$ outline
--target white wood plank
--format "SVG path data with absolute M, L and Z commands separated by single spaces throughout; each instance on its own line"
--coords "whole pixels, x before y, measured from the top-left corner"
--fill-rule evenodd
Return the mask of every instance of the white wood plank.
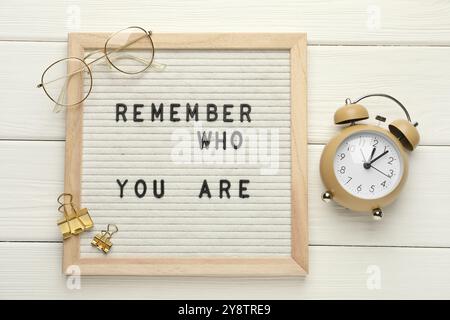
M 444 102 L 450 100 L 450 78 L 446 75 L 450 74 L 450 47 L 341 47 L 326 47 L 309 47 L 308 67 L 309 99 L 309 141 L 315 143 L 325 143 L 339 128 L 333 124 L 333 114 L 337 107 L 342 106 L 346 97 L 355 98 L 367 93 L 380 92 L 392 94 L 402 101 L 409 109 L 413 119 L 418 121 L 423 145 L 450 145 L 450 128 L 447 124 L 450 117 L 450 110 Z M 0 42 L 0 67 L 3 71 L 0 77 L 3 85 L 0 89 L 0 101 L 4 116 L 0 118 L 0 139 L 64 139 L 64 113 L 56 114 L 51 112 L 53 106 L 41 90 L 35 88 L 45 67 L 53 61 L 65 56 L 66 45 L 62 43 L 42 43 Z M 403 116 L 400 110 L 391 102 L 375 98 L 365 103 L 372 115 L 381 114 L 388 117 L 388 121 Z M 89 100 L 90 104 L 95 105 L 95 100 Z
M 333 122 L 333 116 L 336 109 L 344 104 L 346 98 L 355 99 L 368 93 L 386 93 L 392 95 L 398 99 L 408 108 L 413 121 L 419 122 L 419 129 L 421 136 L 421 143 L 427 145 L 450 145 L 450 135 L 449 128 L 450 110 L 445 103 L 450 97 L 447 83 L 450 79 L 450 48 L 436 48 L 350 47 L 333 47 L 321 48 L 315 47 L 309 49 L 309 106 L 309 141 L 314 142 L 326 143 L 339 128 Z M 387 123 L 399 118 L 405 117 L 400 108 L 392 101 L 381 98 L 372 98 L 360 102 L 368 108 L 372 123 L 377 123 L 374 119 L 377 114 L 387 117 Z
M 39 240 L 50 239 L 55 240 L 57 235 L 54 228 L 58 215 L 56 197 L 65 190 L 63 181 L 64 173 L 64 142 L 47 142 L 1 141 L 0 174 L 2 178 L 2 186 L 0 194 L 0 211 L 1 221 L 0 226 L 7 227 L 0 232 L 2 240 L 18 240 L 23 237 L 18 234 L 23 234 L 24 239 L 30 240 L 34 238 Z
M 66 282 L 73 283 L 73 279 L 63 276 L 61 270 L 61 259 L 62 245 L 58 243 L 0 243 L 0 254 L 2 258 L 0 265 L 0 299 L 48 298 L 67 299 L 98 299 L 101 292 L 101 299 L 226 299 L 230 297 L 237 299 L 416 299 L 450 299 L 450 274 L 447 267 L 450 263 L 450 251 L 446 249 L 330 247 L 310 247 L 310 274 L 305 278 L 213 278 L 179 277 L 175 278 L 163 277 L 82 277 L 79 290 L 67 288 Z M 378 277 L 381 282 L 375 282 Z
M 0 80 L 2 84 L 0 91 L 0 102 L 4 116 L 0 117 L 0 139 L 64 139 L 65 124 L 64 119 L 64 111 L 57 114 L 52 112 L 53 105 L 42 89 L 35 88 L 40 83 L 42 74 L 46 67 L 55 61 L 67 56 L 66 44 L 59 44 L 0 42 L 0 69 L 4 71 L 0 72 Z
M 319 177 L 318 166 L 322 145 L 309 145 L 309 201 L 310 243 L 323 245 L 332 244 L 343 245 L 424 246 L 449 247 L 448 227 L 450 223 L 447 206 L 450 183 L 447 165 L 450 161 L 450 147 L 420 147 L 412 153 L 410 175 L 405 188 L 397 202 L 385 209 L 385 216 L 381 222 L 374 222 L 369 215 L 349 212 L 333 204 L 323 203 L 320 198 L 323 187 Z M 0 241 L 22 240 L 43 241 L 55 241 L 61 239 L 55 224 L 58 217 L 56 197 L 63 189 L 63 166 L 64 142 L 13 142 L 1 141 L 0 146 L 2 153 L 0 160 L 0 175 L 5 186 L 0 194 Z M 154 229 L 155 236 L 162 236 L 159 230 Z M 114 212 L 114 216 L 120 216 L 120 210 Z M 164 217 L 164 212 L 159 212 L 158 217 Z M 209 230 L 198 228 L 199 233 Z M 203 211 L 199 216 L 206 216 Z M 263 212 L 261 217 L 268 214 Z
M 374 0 L 366 3 L 356 0 L 346 0 L 337 2 L 273 0 L 265 1 L 263 6 L 259 0 L 234 0 L 228 1 L 212 0 L 203 0 L 187 3 L 181 0 L 155 0 L 150 2 L 143 0 L 111 3 L 106 9 L 102 0 L 83 2 L 66 2 L 18 0 L 13 2 L 2 1 L 0 9 L 0 39 L 65 40 L 69 31 L 114 31 L 122 27 L 138 24 L 155 32 L 260 32 L 266 30 L 273 32 L 308 32 L 309 43 L 332 44 L 357 44 L 377 43 L 390 44 L 394 43 L 411 44 L 443 44 L 448 45 L 450 36 L 450 5 L 448 1 L 442 0 L 424 4 L 420 1 L 396 0 Z

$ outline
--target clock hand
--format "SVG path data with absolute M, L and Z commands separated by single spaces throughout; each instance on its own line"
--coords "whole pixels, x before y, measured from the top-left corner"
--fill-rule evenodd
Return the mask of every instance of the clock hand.
M 371 167 L 371 161 L 376 151 L 376 147 L 373 147 L 369 160 L 364 162 L 363 165 L 364 169 L 370 169 Z
M 372 165 L 371 168 L 375 169 L 375 170 L 384 175 L 390 179 L 391 179 L 391 176 L 390 176 L 383 172 L 378 169 Z
M 368 162 L 371 163 L 371 161 L 376 151 L 376 147 L 373 147 L 370 157 Z
M 370 160 L 369 162 L 370 166 L 371 164 L 385 155 L 390 151 L 388 150 L 385 151 L 374 159 Z

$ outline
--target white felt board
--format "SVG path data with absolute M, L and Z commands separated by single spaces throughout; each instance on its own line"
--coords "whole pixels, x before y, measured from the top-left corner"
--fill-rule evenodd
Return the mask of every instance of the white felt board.
M 289 50 L 157 50 L 155 61 L 168 65 L 162 72 L 149 71 L 135 76 L 124 75 L 106 64 L 96 64 L 92 69 L 94 85 L 91 94 L 84 104 L 82 144 L 81 205 L 88 208 L 95 223 L 94 230 L 81 236 L 80 258 L 107 258 L 159 256 L 291 256 L 291 211 L 290 54 Z M 227 132 L 227 138 L 236 128 L 243 132 L 244 141 L 240 150 L 215 151 L 220 158 L 206 158 L 202 161 L 177 156 L 175 151 L 192 143 L 191 150 L 198 149 L 197 130 L 204 130 Z M 89 244 L 93 236 L 109 223 L 117 224 L 119 231 L 112 239 L 113 248 L 107 256 Z M 185 103 L 199 104 L 199 120 L 204 120 L 207 102 L 218 105 L 219 120 L 214 122 L 198 121 L 185 122 Z M 151 121 L 151 103 L 164 104 L 164 122 Z M 160 200 L 152 195 L 153 179 L 165 179 L 165 195 Z M 228 179 L 231 183 L 231 198 L 218 198 L 219 179 Z M 180 103 L 180 122 L 166 121 L 170 103 Z M 220 121 L 222 104 L 234 104 L 231 117 L 236 120 L 230 124 Z M 239 106 L 242 102 L 251 105 L 251 122 L 239 122 Z M 116 103 L 127 104 L 127 122 L 116 122 Z M 135 196 L 134 185 L 138 179 L 145 180 L 148 188 L 145 198 Z M 133 104 L 144 104 L 141 116 L 145 121 L 139 123 L 131 121 Z M 248 199 L 238 198 L 239 179 L 248 179 Z M 208 181 L 212 197 L 198 197 L 204 178 Z M 116 179 L 128 180 L 122 199 Z M 244 161 L 229 158 L 231 154 L 245 154 Z M 88 77 L 84 77 L 85 91 L 89 85 Z M 250 142 L 255 132 L 258 137 Z

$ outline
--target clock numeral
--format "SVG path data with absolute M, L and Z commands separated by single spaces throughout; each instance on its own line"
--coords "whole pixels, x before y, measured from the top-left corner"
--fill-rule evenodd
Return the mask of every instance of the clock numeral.
M 349 145 L 348 149 L 347 150 L 351 152 L 354 152 L 356 148 L 355 145 Z
M 345 166 L 341 166 L 340 170 L 338 171 L 342 174 L 344 174 L 346 170 L 346 167 Z
M 363 191 L 362 190 L 362 185 L 359 185 L 356 190 L 359 192 Z
M 352 179 L 353 178 L 349 176 L 347 182 L 344 184 L 348 184 Z
M 369 190 L 372 194 L 375 190 L 375 185 L 371 185 L 369 189 Z
M 389 172 L 388 177 L 391 178 L 392 178 L 394 174 L 394 170 L 392 169 L 390 169 Z
M 392 165 L 394 160 L 396 160 L 392 157 L 389 157 L 389 159 L 388 164 L 391 165 Z
M 374 138 L 373 141 L 373 145 L 371 145 L 375 148 L 378 144 L 379 142 L 377 138 Z
M 381 186 L 386 187 L 386 180 L 385 180 L 381 183 L 380 184 Z
M 386 144 L 384 147 L 384 151 L 383 152 L 389 151 L 388 150 Z
M 346 156 L 345 153 L 341 153 L 338 155 L 341 161 L 342 160 L 346 157 L 344 156 Z

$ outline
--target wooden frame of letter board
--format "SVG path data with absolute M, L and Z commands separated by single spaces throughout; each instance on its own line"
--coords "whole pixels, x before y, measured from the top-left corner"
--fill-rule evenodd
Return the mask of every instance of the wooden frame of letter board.
M 291 257 L 210 257 L 113 258 L 109 259 L 99 258 L 80 258 L 80 236 L 74 236 L 64 241 L 63 272 L 69 273 L 70 266 L 79 266 L 82 275 L 157 275 L 196 276 L 288 276 L 305 275 L 308 271 L 307 167 L 307 92 L 306 33 L 211 33 L 174 34 L 152 34 L 156 50 L 161 49 L 202 49 L 209 50 L 213 49 L 272 50 L 286 49 L 290 51 L 291 73 L 291 200 Z M 68 108 L 66 116 L 65 177 L 65 192 L 72 194 L 75 206 L 80 207 L 82 154 L 83 105 Z M 70 33 L 68 39 L 69 56 L 83 58 L 85 50 L 102 49 L 109 33 Z M 75 99 L 82 94 L 82 74 L 78 73 L 68 89 L 68 100 Z M 129 49 L 139 48 L 139 41 Z

